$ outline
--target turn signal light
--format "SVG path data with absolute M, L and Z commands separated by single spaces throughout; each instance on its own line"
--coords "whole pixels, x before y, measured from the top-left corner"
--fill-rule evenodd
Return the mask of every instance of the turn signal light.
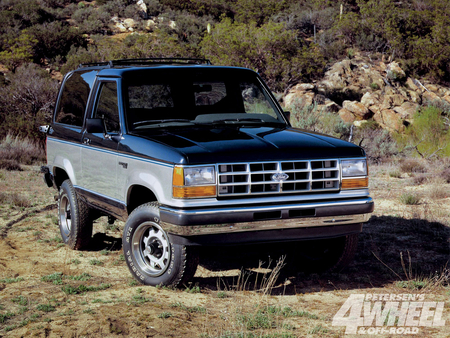
M 179 187 L 175 186 L 174 188 L 173 186 L 173 197 L 176 198 L 192 198 L 211 197 L 215 197 L 216 195 L 216 186 L 200 186 L 196 187 L 196 186 L 189 187 L 183 186 L 185 187 Z
M 342 179 L 342 185 L 341 189 L 353 189 L 364 188 L 368 188 L 369 182 L 368 176 L 363 178 L 356 178 L 346 179 Z

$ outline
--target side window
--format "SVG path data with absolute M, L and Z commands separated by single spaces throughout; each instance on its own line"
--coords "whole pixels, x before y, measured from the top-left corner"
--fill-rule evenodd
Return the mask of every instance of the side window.
M 72 74 L 65 82 L 63 90 L 58 105 L 55 116 L 55 122 L 75 126 L 82 126 L 87 103 L 91 87 L 94 80 L 96 72 L 77 72 Z
M 100 89 L 94 114 L 94 118 L 101 118 L 104 120 L 107 133 L 114 134 L 120 133 L 119 113 L 118 104 L 117 86 L 116 82 L 104 82 L 100 84 Z

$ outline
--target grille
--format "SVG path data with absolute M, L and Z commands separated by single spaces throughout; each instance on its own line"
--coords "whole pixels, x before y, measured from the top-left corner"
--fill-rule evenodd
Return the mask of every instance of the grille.
M 323 160 L 276 162 L 250 163 L 220 164 L 218 167 L 218 192 L 219 196 L 256 195 L 302 193 L 339 190 L 340 175 L 339 168 L 339 161 L 335 159 L 333 160 Z

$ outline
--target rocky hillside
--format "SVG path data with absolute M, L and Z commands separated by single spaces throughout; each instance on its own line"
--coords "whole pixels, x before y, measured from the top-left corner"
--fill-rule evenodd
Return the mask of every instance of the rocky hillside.
M 292 109 L 293 105 L 303 107 L 316 105 L 319 110 L 331 112 L 338 114 L 344 122 L 351 123 L 358 126 L 369 120 L 374 120 L 382 127 L 392 132 L 401 132 L 411 123 L 414 114 L 420 106 L 430 104 L 442 107 L 450 106 L 450 89 L 434 84 L 407 76 L 397 62 L 383 59 L 375 60 L 368 56 L 364 56 L 359 53 L 350 59 L 345 59 L 332 65 L 326 73 L 323 79 L 314 83 L 301 83 L 293 87 L 283 99 L 286 110 Z

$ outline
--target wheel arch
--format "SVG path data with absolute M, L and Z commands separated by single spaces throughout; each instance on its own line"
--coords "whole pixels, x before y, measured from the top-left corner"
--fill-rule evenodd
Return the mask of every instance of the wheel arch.
M 53 170 L 54 184 L 55 182 L 57 190 L 59 190 L 62 184 L 66 179 L 70 179 L 70 178 L 65 169 L 58 167 L 54 167 Z
M 135 209 L 141 205 L 146 203 L 153 202 L 159 202 L 154 192 L 149 188 L 145 186 L 136 184 L 131 186 L 128 190 L 127 197 L 127 208 L 128 216 Z

